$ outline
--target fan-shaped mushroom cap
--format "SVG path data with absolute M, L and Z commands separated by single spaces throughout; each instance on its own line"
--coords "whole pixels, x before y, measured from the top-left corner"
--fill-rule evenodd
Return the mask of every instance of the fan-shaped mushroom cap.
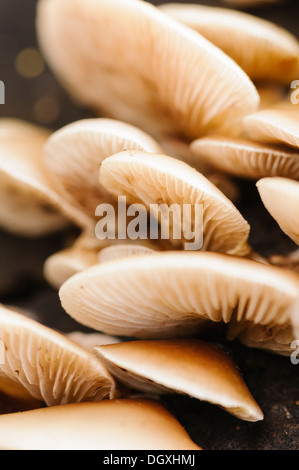
M 68 90 L 80 101 L 106 115 L 137 126 L 156 136 L 166 133 L 184 136 L 193 139 L 210 132 L 236 133 L 243 116 L 257 109 L 259 101 L 258 93 L 249 78 L 240 67 L 219 49 L 196 32 L 168 17 L 148 2 L 125 0 L 66 0 L 43 0 L 39 2 L 37 25 L 40 46 L 50 66 Z
M 274 146 L 258 143 L 245 139 L 241 139 L 218 136 L 205 137 L 207 138 L 198 139 L 190 145 L 195 157 L 208 163 L 218 170 L 240 177 L 252 179 L 257 179 L 269 176 L 281 176 L 288 177 L 299 180 L 299 152 L 285 146 Z
M 29 123 L 13 119 L 0 119 L 0 185 L 1 189 L 0 200 L 0 226 L 4 229 L 17 235 L 34 237 L 44 235 L 65 228 L 68 224 L 67 219 L 60 214 L 63 202 L 51 185 L 42 160 L 42 152 L 43 146 L 50 135 L 49 131 Z
M 0 449 L 5 450 L 152 450 L 202 450 L 191 439 L 186 431 L 170 412 L 157 402 L 146 400 L 110 400 L 97 403 L 84 403 L 70 404 L 20 413 L 16 413 L 0 416 Z
M 120 343 L 116 345 L 97 346 L 94 351 L 111 373 L 117 380 L 134 389 L 146 392 L 167 393 L 182 393 L 220 406 L 241 419 L 252 421 L 257 421 L 263 419 L 263 415 L 259 407 L 253 398 L 235 364 L 224 351 L 214 345 L 195 339 L 182 340 L 140 341 L 135 341 Z
M 5 346 L 5 359 L 4 364 L 0 364 L 0 377 L 18 385 L 22 385 L 29 394 L 36 399 L 42 401 L 48 406 L 81 401 L 96 401 L 106 398 L 114 398 L 117 392 L 114 380 L 104 366 L 90 353 L 65 337 L 65 336 L 1 305 L 0 310 L 0 338 Z
M 160 6 L 164 13 L 192 28 L 214 44 L 235 60 L 248 75 L 253 79 L 277 81 L 288 84 L 298 76 L 299 68 L 299 43 L 295 36 L 271 22 L 255 16 L 234 10 L 191 4 L 182 4 L 174 3 Z
M 274 177 L 276 178 L 263 178 L 257 182 L 257 187 L 263 203 L 270 214 L 277 222 L 282 230 L 299 246 L 299 182 L 298 182 L 285 178 Z
M 165 338 L 192 335 L 207 321 L 230 323 L 231 327 L 238 326 L 238 332 L 234 331 L 234 336 L 253 325 L 262 325 L 269 335 L 274 325 L 281 329 L 289 325 L 289 317 L 287 311 L 290 305 L 299 296 L 299 279 L 297 275 L 287 271 L 251 260 L 223 254 L 207 252 L 170 252 L 141 257 L 133 257 L 100 264 L 70 278 L 60 289 L 60 297 L 63 307 L 67 313 L 81 323 L 108 334 L 144 338 Z
M 244 127 L 248 136 L 253 139 L 264 143 L 285 144 L 289 145 L 298 149 L 299 145 L 299 114 L 298 110 L 272 109 L 255 112 L 244 119 Z
M 79 237 L 71 246 L 49 256 L 44 263 L 43 273 L 46 280 L 54 289 L 59 289 L 64 282 L 73 275 L 99 262 L 99 254 L 103 248 L 105 248 L 112 243 L 108 240 L 98 240 L 95 236 L 91 236 L 87 233 L 83 233 Z
M 236 254 L 247 254 L 250 250 L 247 242 L 250 230 L 249 226 L 232 202 L 206 178 L 190 166 L 185 163 L 164 155 L 154 154 L 149 155 L 145 152 L 133 151 L 127 151 L 109 157 L 102 162 L 100 172 L 100 183 L 116 196 L 126 196 L 128 204 L 141 203 L 149 209 L 154 217 L 159 218 L 159 209 L 166 204 L 168 208 L 173 204 L 177 204 L 182 213 L 183 206 L 188 204 L 194 209 L 195 205 L 203 204 L 203 242 L 202 249 L 225 252 Z M 193 232 L 201 230 L 201 226 L 196 225 L 195 216 L 191 214 L 191 223 Z M 171 221 L 162 218 L 161 223 L 169 224 L 171 229 Z M 184 234 L 182 233 L 180 245 L 184 244 Z
M 150 136 L 138 129 L 128 124 L 114 120 L 98 118 L 82 120 L 69 124 L 51 135 L 46 144 L 44 150 L 45 163 L 49 170 L 58 191 L 72 204 L 91 217 L 91 224 L 94 228 L 95 209 L 101 203 L 111 203 L 111 197 L 107 191 L 99 185 L 98 178 L 99 166 L 103 159 L 113 154 L 126 149 L 137 149 L 155 153 L 160 152 L 162 148 Z

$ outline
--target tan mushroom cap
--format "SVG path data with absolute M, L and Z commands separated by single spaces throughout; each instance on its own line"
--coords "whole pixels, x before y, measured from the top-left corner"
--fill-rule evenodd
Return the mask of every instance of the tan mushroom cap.
M 147 339 L 162 339 L 190 335 L 194 335 L 200 327 L 216 322 L 229 323 L 235 337 L 243 330 L 254 325 L 262 325 L 269 336 L 274 325 L 281 329 L 289 324 L 288 307 L 299 296 L 299 277 L 293 273 L 251 260 L 223 254 L 207 252 L 182 252 L 176 251 L 141 257 L 133 257 L 100 264 L 70 278 L 61 288 L 59 293 L 62 306 L 68 314 L 82 324 L 111 335 L 126 336 Z
M 210 132 L 236 133 L 242 117 L 258 108 L 259 98 L 255 87 L 241 68 L 219 49 L 196 32 L 168 17 L 157 8 L 145 1 L 117 0 L 85 0 L 40 0 L 38 9 L 37 28 L 40 46 L 49 65 L 63 84 L 79 101 L 104 115 L 135 125 L 155 136 L 166 133 L 178 135 L 193 139 Z
M 298 182 L 285 178 L 274 177 L 276 178 L 263 178 L 257 182 L 257 187 L 263 203 L 268 211 L 278 224 L 282 230 L 284 232 L 299 246 L 299 182 Z
M 126 196 L 128 204 L 141 203 L 146 206 L 153 216 L 159 219 L 159 210 L 163 209 L 163 204 L 169 208 L 173 203 L 183 213 L 184 205 L 190 204 L 194 212 L 195 205 L 203 205 L 203 242 L 202 249 L 207 250 L 225 252 L 235 254 L 247 254 L 250 250 L 247 242 L 250 230 L 249 226 L 232 202 L 213 184 L 201 174 L 187 164 L 168 156 L 136 151 L 127 151 L 109 157 L 102 162 L 100 170 L 100 183 L 115 196 Z M 193 232 L 201 230 L 192 212 L 190 219 Z M 182 233 L 181 242 L 173 239 L 171 241 L 183 246 L 187 234 L 183 233 L 183 226 L 181 223 Z M 161 224 L 169 224 L 171 233 L 172 221 L 164 218 L 164 212 Z M 175 220 L 172 228 L 175 228 Z
M 99 346 L 95 348 L 95 352 L 111 373 L 117 380 L 134 389 L 145 392 L 162 393 L 182 393 L 219 406 L 241 419 L 249 421 L 257 421 L 263 419 L 263 414 L 252 396 L 235 364 L 224 351 L 212 344 L 194 339 L 176 339 L 174 340 L 131 341 L 113 345 Z
M 99 253 L 113 242 L 108 240 L 99 240 L 87 233 L 82 233 L 78 238 L 71 246 L 53 254 L 46 259 L 43 269 L 44 278 L 53 288 L 58 290 L 66 280 L 75 274 L 99 262 Z
M 194 154 L 194 158 L 205 161 L 216 169 L 238 177 L 250 179 L 257 179 L 269 176 L 281 176 L 299 180 L 299 151 L 293 150 L 286 146 L 273 146 L 255 142 L 245 139 L 224 137 L 220 136 L 205 137 L 207 138 L 198 139 L 191 144 L 191 148 Z
M 28 412 L 8 414 L 0 417 L 0 449 L 5 450 L 160 450 L 201 450 L 201 448 L 193 442 L 184 428 L 169 411 L 157 402 L 146 400 L 126 400 L 111 400 L 98 403 L 82 403 L 62 405 Z
M 254 140 L 266 143 L 281 144 L 286 144 L 297 149 L 299 148 L 299 114 L 294 105 L 294 110 L 286 109 L 272 109 L 259 111 L 249 116 L 244 119 L 244 128 L 248 136 Z
M 170 3 L 160 6 L 164 13 L 190 27 L 202 35 L 208 40 L 221 49 L 229 56 L 254 80 L 265 80 L 278 81 L 289 85 L 291 81 L 298 77 L 299 67 L 299 42 L 293 34 L 269 21 L 263 19 L 256 16 L 234 10 L 191 4 Z
M 105 367 L 95 356 L 68 339 L 63 335 L 1 305 L 0 310 L 0 340 L 5 344 L 5 361 L 0 366 L 0 377 L 15 384 L 17 388 L 21 385 L 34 399 L 44 402 L 47 406 L 83 401 L 98 401 L 102 399 L 114 398 L 117 393 L 115 382 Z
M 60 196 L 53 185 L 43 161 L 43 148 L 50 135 L 50 131 L 35 125 L 17 119 L 1 119 L 0 124 L 0 135 L 1 141 L 0 164 L 1 197 L 0 212 L 0 223 L 3 228 L 18 235 L 33 237 L 42 236 L 69 226 L 70 222 L 82 226 L 84 215 Z
M 160 152 L 162 148 L 150 136 L 133 126 L 119 121 L 99 118 L 100 119 L 86 119 L 74 122 L 53 133 L 46 143 L 44 150 L 45 163 L 57 189 L 68 201 L 90 216 L 94 226 L 95 210 L 100 203 L 111 203 L 111 198 L 106 190 L 99 185 L 98 178 L 99 166 L 103 159 L 113 154 L 126 149 L 137 149 L 155 153 Z

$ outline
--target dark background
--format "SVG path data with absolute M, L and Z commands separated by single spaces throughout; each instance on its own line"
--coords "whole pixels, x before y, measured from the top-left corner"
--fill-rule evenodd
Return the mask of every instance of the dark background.
M 194 441 L 205 449 L 244 449 L 255 450 L 282 449 L 297 450 L 299 437 L 299 366 L 292 365 L 289 358 L 276 356 L 266 352 L 246 348 L 236 342 L 226 342 L 224 330 L 220 327 L 205 333 L 202 337 L 222 345 L 235 360 L 243 374 L 245 380 L 265 415 L 264 422 L 250 423 L 243 422 L 214 406 L 184 396 L 166 396 L 163 401 L 185 427 Z M 56 129 L 76 120 L 91 116 L 88 110 L 78 108 L 59 85 L 46 66 L 37 57 L 39 72 L 35 71 L 36 63 L 30 68 L 34 76 L 30 78 L 24 76 L 22 65 L 22 50 L 37 48 L 34 23 L 36 0 L 0 0 L 0 78 L 6 85 L 6 104 L 0 106 L 0 117 L 15 117 Z M 57 294 L 43 281 L 42 268 L 45 259 L 63 246 L 70 233 L 63 233 L 35 240 L 25 240 L 0 231 L 0 302 L 24 308 L 35 318 L 44 324 L 64 332 L 79 330 L 88 331 L 69 318 L 60 306 Z M 277 253 L 286 253 L 295 248 L 292 242 L 282 233 L 261 204 L 254 183 L 236 180 L 242 194 L 237 207 L 253 228 L 250 241 L 254 248 L 266 256 Z M 247 11 L 285 27 L 299 37 L 299 0 L 285 1 L 281 5 L 256 8 Z M 0 412 L 11 412 L 0 396 Z M 221 2 L 196 2 L 217 6 Z

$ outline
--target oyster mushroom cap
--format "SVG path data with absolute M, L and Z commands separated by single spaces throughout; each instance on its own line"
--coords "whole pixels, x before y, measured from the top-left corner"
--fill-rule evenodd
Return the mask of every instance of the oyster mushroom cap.
M 287 234 L 298 246 L 299 244 L 299 209 L 299 182 L 287 178 L 271 177 L 267 178 L 263 178 L 257 182 L 257 186 L 261 199 L 267 210 L 276 221 L 283 232 Z
M 162 150 L 156 141 L 145 133 L 135 127 L 116 120 L 99 118 L 97 119 L 86 119 L 74 122 L 53 133 L 45 144 L 44 151 L 45 164 L 56 188 L 69 202 L 91 218 L 91 225 L 94 226 L 95 210 L 99 204 L 112 202 L 109 194 L 98 182 L 98 171 L 101 161 L 111 155 L 125 149 L 138 149 L 156 153 Z
M 248 116 L 244 120 L 244 128 L 248 136 L 254 140 L 259 141 L 264 143 L 285 144 L 298 149 L 299 145 L 299 112 L 295 109 L 269 109 L 259 111 Z
M 299 295 L 299 276 L 285 270 L 244 258 L 211 252 L 180 252 L 176 251 L 123 259 L 100 264 L 70 278 L 61 288 L 59 294 L 63 308 L 68 314 L 79 322 L 107 334 L 148 339 L 159 339 L 193 335 L 203 326 L 218 322 L 228 323 L 234 337 L 253 325 L 263 325 L 268 334 L 275 325 L 281 330 L 290 324 L 288 310 L 290 306 Z
M 198 32 L 233 59 L 253 80 L 268 80 L 281 82 L 288 85 L 293 80 L 298 77 L 299 67 L 299 43 L 296 37 L 285 29 L 271 22 L 250 14 L 229 9 L 190 4 L 170 3 L 158 7 L 166 14 Z
M 114 398 L 117 394 L 116 385 L 112 377 L 104 366 L 95 356 L 68 339 L 64 335 L 57 332 L 4 306 L 0 306 L 0 338 L 5 346 L 5 361 L 0 366 L 0 378 L 22 387 L 34 398 L 50 406 L 82 401 L 97 401 L 103 399 Z
M 171 413 L 158 402 L 147 400 L 124 400 L 109 400 L 96 403 L 80 403 L 63 405 L 20 413 L 16 413 L 0 416 L 0 449 L 5 450 L 154 450 L 202 450 L 199 446 L 193 442 L 184 428 Z
M 244 116 L 257 109 L 259 102 L 257 90 L 243 70 L 223 52 L 196 32 L 168 17 L 157 8 L 145 1 L 117 0 L 63 0 L 41 0 L 38 5 L 37 28 L 40 46 L 49 65 L 68 91 L 84 104 L 107 116 L 138 126 L 156 137 L 164 133 L 183 136 L 193 139 L 210 132 L 236 133 Z
M 203 228 L 203 238 L 202 249 L 243 255 L 249 252 L 248 240 L 250 229 L 248 224 L 234 205 L 218 188 L 205 177 L 187 164 L 168 156 L 137 151 L 126 151 L 109 157 L 102 162 L 100 170 L 100 183 L 115 196 L 126 196 L 128 204 L 142 203 L 157 220 L 161 219 L 161 225 L 169 230 L 171 242 L 182 247 L 188 238 L 191 239 L 191 233 L 184 232 L 188 222 L 193 232 L 198 234 Z M 195 217 L 195 207 L 202 205 L 203 213 L 203 222 Z M 173 205 L 177 215 L 173 220 L 165 215 Z M 179 231 L 181 226 L 181 240 L 175 240 L 175 231 Z M 183 209 L 188 205 L 192 209 L 189 216 Z M 180 213 L 184 215 L 185 227 L 181 222 Z
M 60 196 L 53 185 L 43 161 L 43 148 L 50 135 L 50 131 L 35 125 L 17 119 L 0 119 L 0 126 L 1 150 L 0 161 L 1 202 L 0 207 L 0 224 L 4 229 L 17 235 L 32 237 L 42 236 L 69 227 L 73 223 L 80 226 L 84 217 L 75 207 Z
M 195 140 L 191 145 L 191 148 L 195 159 L 203 160 L 218 170 L 238 177 L 249 179 L 257 179 L 269 176 L 281 176 L 299 180 L 299 152 L 286 146 L 280 146 L 268 145 L 245 139 L 224 137 L 222 136 L 213 136 Z
M 241 419 L 251 421 L 257 421 L 263 419 L 263 414 L 250 392 L 235 364 L 223 350 L 212 344 L 194 339 L 175 339 L 171 340 L 132 341 L 121 343 L 117 345 L 95 346 L 95 352 L 111 373 L 117 380 L 134 389 L 145 392 L 162 393 L 182 393 L 219 406 Z

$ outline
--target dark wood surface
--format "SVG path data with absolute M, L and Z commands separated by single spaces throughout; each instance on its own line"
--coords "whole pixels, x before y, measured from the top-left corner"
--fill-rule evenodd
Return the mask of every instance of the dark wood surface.
M 265 415 L 264 421 L 259 423 L 245 423 L 214 406 L 184 396 L 166 396 L 163 401 L 186 428 L 193 440 L 206 449 L 252 449 L 267 450 L 272 449 L 297 450 L 299 437 L 299 365 L 293 365 L 288 358 L 276 356 L 262 351 L 246 348 L 236 342 L 228 342 L 225 337 L 225 330 L 220 327 L 206 332 L 200 337 L 220 344 L 230 353 L 238 365 L 252 393 L 260 405 Z M 35 79 L 25 79 L 15 71 L 15 58 L 22 49 L 29 47 L 36 47 L 36 41 L 34 24 L 36 0 L 0 0 L 0 79 L 6 84 L 6 104 L 0 107 L 0 117 L 16 117 L 40 124 L 46 125 L 56 129 L 72 121 L 91 116 L 88 110 L 78 108 L 60 86 L 47 68 Z M 47 256 L 62 247 L 68 234 L 63 233 L 33 241 L 11 236 L 2 232 L 0 236 L 0 302 L 24 308 L 31 312 L 32 316 L 44 324 L 64 332 L 80 329 L 84 331 L 88 331 L 69 318 L 60 306 L 57 293 L 47 285 L 42 276 L 42 265 Z M 241 198 L 238 207 L 252 227 L 251 242 L 255 249 L 266 255 L 290 252 L 294 247 L 291 241 L 282 233 L 261 204 L 254 184 L 237 180 L 241 193 Z M 283 5 L 249 10 L 254 14 L 271 20 L 287 28 L 299 37 L 299 1 L 286 1 Z M 56 113 L 50 121 L 47 113 L 36 113 L 37 103 L 45 97 L 55 104 Z M 5 406 L 0 395 L 0 406 L 2 412 L 9 411 Z M 219 2 L 200 2 L 207 4 L 219 4 Z

